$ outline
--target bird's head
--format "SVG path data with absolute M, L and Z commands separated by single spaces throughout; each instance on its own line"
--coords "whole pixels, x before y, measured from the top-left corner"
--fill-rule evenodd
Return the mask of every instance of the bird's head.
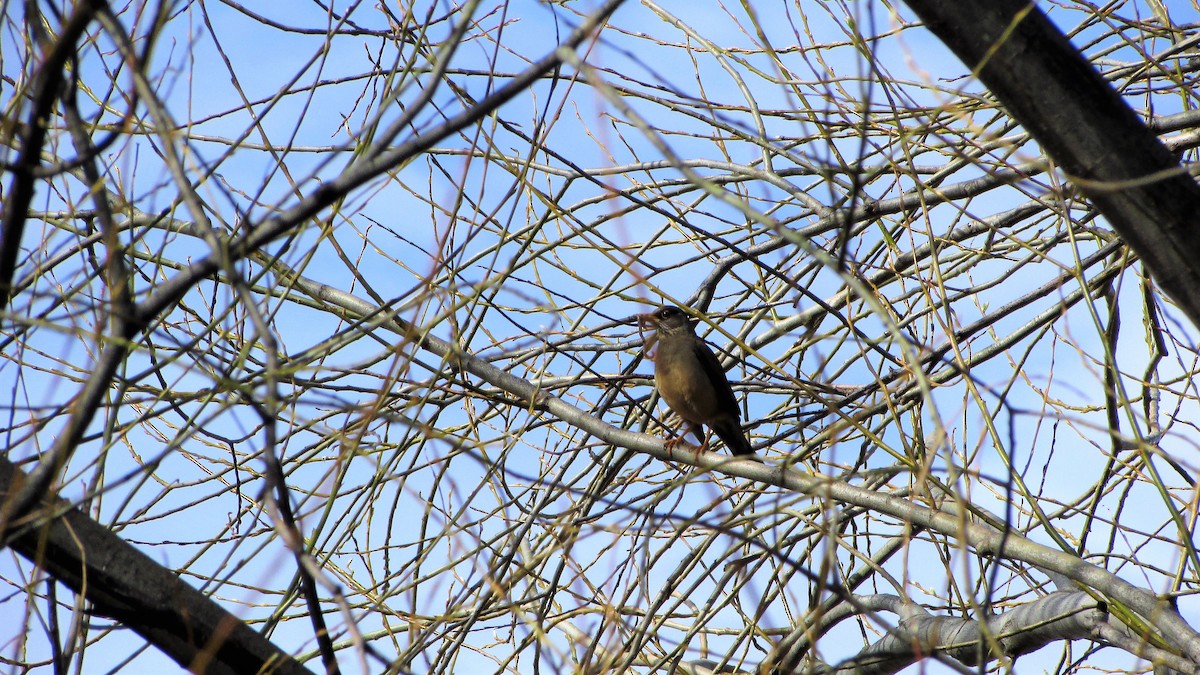
M 652 312 L 637 315 L 638 324 L 642 327 L 653 327 L 660 336 L 670 335 L 693 332 L 694 324 L 690 316 L 681 308 L 673 306 L 663 306 Z

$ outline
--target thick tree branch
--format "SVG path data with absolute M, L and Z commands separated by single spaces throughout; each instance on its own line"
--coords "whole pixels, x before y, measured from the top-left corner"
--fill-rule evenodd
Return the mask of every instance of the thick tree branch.
M 991 524 L 1004 522 L 1002 518 L 991 517 L 991 523 L 971 516 L 948 504 L 940 509 L 927 508 L 909 500 L 863 488 L 824 476 L 815 476 L 786 465 L 766 466 L 758 462 L 709 453 L 697 454 L 686 448 L 667 449 L 660 439 L 615 427 L 559 398 L 547 394 L 532 383 L 464 351 L 451 342 L 439 339 L 397 317 L 386 317 L 381 309 L 348 293 L 305 279 L 277 263 L 273 268 L 289 286 L 349 313 L 352 318 L 391 329 L 416 345 L 441 357 L 448 366 L 475 376 L 527 403 L 530 409 L 546 412 L 612 445 L 644 452 L 654 457 L 721 472 L 868 509 L 951 537 L 983 554 L 1023 561 L 1101 592 L 1139 614 L 1145 621 L 1162 631 L 1166 640 L 1195 662 L 1200 664 L 1200 634 L 1181 617 L 1177 610 L 1151 592 L 1130 583 L 1104 569 L 1084 561 L 1074 554 L 1036 543 L 1018 533 L 999 529 Z
M 278 675 L 310 675 L 310 671 L 235 616 L 104 527 L 64 501 L 47 499 L 27 518 L 10 524 L 10 547 L 92 603 L 92 613 L 119 621 L 136 632 L 187 669 L 212 675 L 223 674 L 271 673 Z M 0 522 L 11 515 L 12 498 L 29 477 L 8 460 L 0 456 Z
M 979 78 L 1036 140 L 1141 258 L 1161 288 L 1200 326 L 1200 247 L 1200 187 L 1165 146 L 1110 85 L 1039 9 L 1027 0 L 995 0 L 987 2 L 951 0 L 905 0 L 922 20 Z

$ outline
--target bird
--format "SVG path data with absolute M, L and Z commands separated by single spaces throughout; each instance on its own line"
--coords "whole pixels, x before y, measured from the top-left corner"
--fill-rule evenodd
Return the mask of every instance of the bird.
M 682 437 L 668 440 L 665 446 L 670 449 L 684 440 L 689 431 L 703 440 L 696 453 L 707 451 L 710 433 L 714 431 L 735 456 L 753 455 L 754 451 L 742 429 L 738 402 L 718 358 L 706 342 L 695 334 L 695 323 L 683 309 L 670 305 L 636 316 L 638 325 L 643 328 L 653 327 L 655 333 L 645 340 L 645 355 L 655 363 L 655 384 L 662 398 L 688 427 Z M 706 425 L 709 433 L 700 433 Z

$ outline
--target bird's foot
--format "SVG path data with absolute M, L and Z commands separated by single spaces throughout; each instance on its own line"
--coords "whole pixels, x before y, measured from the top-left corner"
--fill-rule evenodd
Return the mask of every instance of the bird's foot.
M 665 440 L 664 446 L 669 452 L 681 445 L 686 445 L 694 454 L 698 455 L 702 454 L 708 450 L 707 442 L 703 443 L 699 446 L 690 445 L 684 438 L 678 437 Z

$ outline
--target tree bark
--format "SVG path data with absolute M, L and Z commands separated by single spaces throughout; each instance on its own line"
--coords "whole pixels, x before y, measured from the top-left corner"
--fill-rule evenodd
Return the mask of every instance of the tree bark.
M 111 618 L 129 627 L 192 672 L 219 675 L 227 674 L 268 673 L 279 675 L 312 675 L 310 671 L 226 610 L 95 521 L 60 499 L 47 499 L 25 519 L 9 520 L 12 497 L 28 476 L 8 460 L 0 456 L 0 521 L 9 524 L 2 536 L 13 549 L 89 601 L 94 615 Z
M 966 2 L 959 0 L 905 0 L 932 32 L 947 45 L 1030 133 L 1071 181 L 1098 209 L 1139 256 L 1159 285 L 1200 327 L 1200 186 L 1115 90 L 1035 5 L 1027 0 L 997 0 Z

